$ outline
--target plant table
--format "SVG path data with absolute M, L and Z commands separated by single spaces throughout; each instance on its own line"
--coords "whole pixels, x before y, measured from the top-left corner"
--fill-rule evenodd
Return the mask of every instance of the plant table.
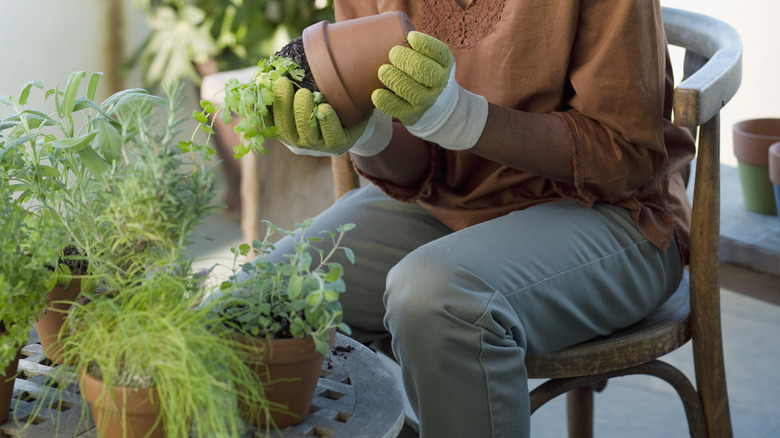
M 369 438 L 397 437 L 405 420 L 402 393 L 394 376 L 376 353 L 359 343 L 341 334 L 337 334 L 335 346 L 324 362 L 321 376 L 318 382 L 310 414 L 303 422 L 280 431 L 267 431 L 251 429 L 246 438 L 334 437 Z M 35 341 L 23 348 L 19 368 L 22 373 L 16 380 L 11 412 L 7 421 L 0 425 L 0 436 L 32 438 L 71 437 L 96 437 L 92 422 L 78 424 L 81 413 L 81 399 L 75 386 L 60 397 L 59 409 L 44 409 L 39 413 L 35 423 L 22 432 L 22 427 L 32 409 L 32 402 L 42 393 L 42 384 L 53 369 L 44 356 L 40 344 Z

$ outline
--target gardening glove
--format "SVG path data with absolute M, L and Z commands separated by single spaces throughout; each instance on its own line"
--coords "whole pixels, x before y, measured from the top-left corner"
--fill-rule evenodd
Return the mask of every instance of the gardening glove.
M 274 87 L 273 119 L 281 142 L 297 155 L 324 156 L 337 156 L 349 151 L 358 155 L 369 156 L 379 153 L 389 144 L 392 132 L 392 120 L 389 116 L 376 110 L 367 120 L 349 128 L 344 128 L 338 116 L 332 106 L 326 103 L 317 104 L 314 99 L 314 95 L 309 89 L 301 88 L 295 91 L 293 84 L 288 78 L 283 77 L 276 80 Z M 315 107 L 318 113 L 315 117 Z
M 424 33 L 413 31 L 406 36 L 411 48 L 399 45 L 392 48 L 389 55 L 391 64 L 382 65 L 379 70 L 379 79 L 388 89 L 377 89 L 372 94 L 372 100 L 376 108 L 400 120 L 413 135 L 451 150 L 463 150 L 473 147 L 481 135 L 487 119 L 488 107 L 487 100 L 462 88 L 455 80 L 455 59 L 446 44 Z

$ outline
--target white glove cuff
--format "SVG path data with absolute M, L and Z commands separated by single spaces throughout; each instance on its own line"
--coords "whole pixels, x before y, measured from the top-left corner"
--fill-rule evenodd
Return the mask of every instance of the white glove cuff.
M 369 120 L 364 131 L 356 141 L 354 146 L 348 151 L 360 156 L 367 157 L 375 155 L 381 152 L 389 145 L 392 135 L 392 117 L 375 108 L 372 115 Z
M 474 146 L 480 137 L 487 121 L 488 111 L 488 103 L 484 97 L 470 92 L 458 85 L 454 78 L 454 66 L 449 82 L 434 104 L 422 117 L 417 123 L 408 127 L 409 132 L 422 139 L 439 144 L 441 147 L 452 150 L 462 150 L 469 149 Z
M 410 133 L 420 138 L 426 138 L 440 130 L 452 114 L 456 107 L 458 100 L 458 88 L 460 88 L 455 79 L 455 66 L 451 69 L 447 84 L 442 91 L 437 97 L 434 103 L 421 117 L 416 123 L 407 127 Z
M 310 149 L 306 149 L 294 146 L 286 143 L 280 139 L 279 141 L 295 154 L 298 155 L 302 155 L 318 157 L 330 157 L 337 156 L 337 154 L 330 153 L 328 152 Z

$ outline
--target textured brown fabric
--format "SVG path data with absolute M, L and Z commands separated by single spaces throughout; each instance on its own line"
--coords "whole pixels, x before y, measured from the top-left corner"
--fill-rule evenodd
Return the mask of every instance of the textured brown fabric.
M 464 10 L 453 0 L 335 0 L 337 21 L 396 9 L 407 12 L 417 29 L 448 43 L 456 59 L 456 79 L 463 88 L 483 96 L 493 104 L 529 112 L 556 114 L 565 123 L 570 140 L 569 151 L 557 151 L 572 158 L 564 165 L 569 176 L 555 180 L 545 175 L 525 172 L 497 164 L 466 151 L 441 150 L 425 186 L 412 196 L 406 188 L 397 194 L 389 184 L 380 185 L 390 196 L 416 201 L 455 231 L 539 203 L 567 199 L 587 205 L 605 201 L 630 210 L 640 231 L 656 246 L 665 250 L 675 234 L 683 256 L 687 260 L 690 206 L 679 171 L 695 156 L 694 142 L 689 132 L 670 123 L 673 84 L 658 0 L 556 0 L 475 0 Z M 549 145 L 541 144 L 529 147 L 518 145 L 518 156 L 550 155 Z

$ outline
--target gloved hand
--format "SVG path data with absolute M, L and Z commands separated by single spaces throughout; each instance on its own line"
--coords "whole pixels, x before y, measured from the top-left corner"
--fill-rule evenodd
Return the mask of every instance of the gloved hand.
M 302 88 L 295 91 L 293 83 L 285 76 L 276 80 L 274 87 L 273 119 L 280 141 L 296 154 L 316 156 L 338 156 L 349 150 L 359 155 L 369 156 L 381 152 L 389 143 L 392 132 L 392 121 L 390 117 L 376 110 L 368 120 L 349 128 L 344 128 L 338 116 L 332 106 L 326 103 L 316 104 L 312 91 Z M 318 116 L 314 116 L 316 107 Z
M 487 119 L 488 107 L 487 100 L 462 88 L 455 80 L 455 59 L 446 44 L 424 33 L 413 31 L 406 36 L 411 48 L 399 45 L 392 48 L 389 57 L 391 63 L 381 66 L 378 74 L 381 81 L 388 89 L 376 89 L 372 94 L 372 101 L 379 110 L 400 120 L 413 135 L 438 144 L 447 149 L 460 150 L 472 148 L 481 135 Z

